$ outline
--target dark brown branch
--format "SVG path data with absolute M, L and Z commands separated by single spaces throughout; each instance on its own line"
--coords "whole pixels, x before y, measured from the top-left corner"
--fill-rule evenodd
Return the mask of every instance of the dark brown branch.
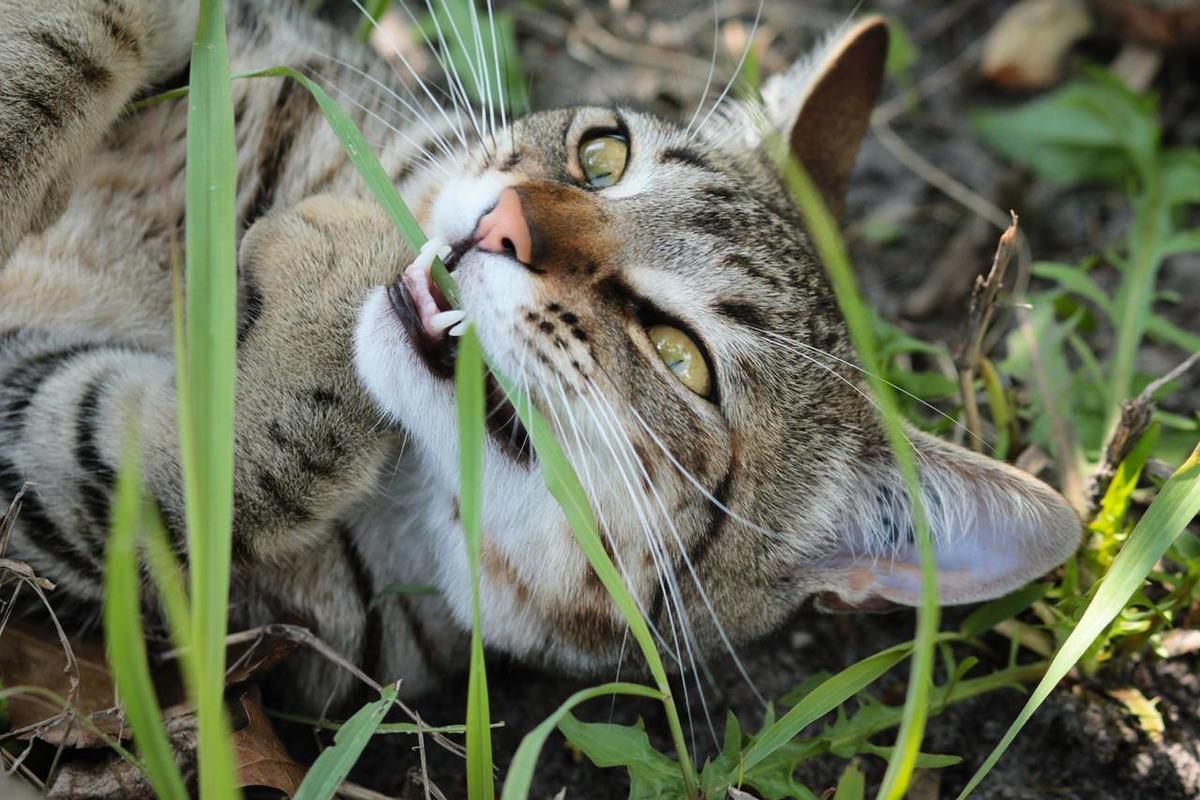
M 959 374 L 959 381 L 972 448 L 979 452 L 983 450 L 982 426 L 974 386 L 976 374 L 980 360 L 984 353 L 984 340 L 995 313 L 996 306 L 1007 269 L 1012 257 L 1018 229 L 1018 216 L 1010 211 L 1012 222 L 1000 237 L 988 276 L 977 277 L 970 301 L 964 335 L 955 356 L 955 365 Z
M 1165 384 L 1180 377 L 1200 361 L 1200 353 L 1196 353 L 1167 373 L 1149 384 L 1137 396 L 1122 403 L 1120 418 L 1107 440 L 1102 461 L 1093 474 L 1088 487 L 1088 517 L 1092 515 L 1106 492 L 1120 465 L 1133 449 L 1150 426 L 1156 405 L 1152 397 Z

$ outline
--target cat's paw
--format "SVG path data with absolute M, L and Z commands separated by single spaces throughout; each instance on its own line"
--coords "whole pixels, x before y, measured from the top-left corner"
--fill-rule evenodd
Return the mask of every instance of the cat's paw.
M 270 336 L 279 348 L 303 348 L 311 351 L 344 353 L 349 350 L 353 329 L 362 304 L 373 287 L 397 281 L 411 254 L 386 216 L 373 204 L 352 198 L 315 196 L 285 211 L 272 213 L 258 221 L 244 237 L 238 264 L 248 291 L 255 298 L 251 332 L 246 337 Z

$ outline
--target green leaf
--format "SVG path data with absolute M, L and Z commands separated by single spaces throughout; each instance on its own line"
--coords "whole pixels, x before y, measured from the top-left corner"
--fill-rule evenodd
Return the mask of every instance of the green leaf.
M 202 0 L 191 60 L 186 151 L 186 342 L 177 341 L 177 396 L 192 600 L 190 641 L 195 651 L 198 746 L 200 795 L 204 798 L 237 797 L 233 751 L 223 701 L 232 533 L 234 406 L 237 288 L 236 259 L 236 160 L 231 89 L 222 3 L 218 0 Z
M 879 652 L 850 666 L 821 683 L 777 721 L 754 738 L 754 743 L 743 756 L 739 769 L 747 771 L 795 737 L 805 727 L 831 711 L 872 683 L 912 652 L 911 642 Z
M 106 647 L 108 659 L 125 714 L 144 764 L 145 771 L 158 797 L 185 800 L 188 795 L 162 722 L 161 711 L 150 674 L 141 619 L 141 610 L 138 540 L 142 524 L 141 472 L 137 446 L 129 446 L 116 480 L 111 529 L 107 549 L 103 613 Z
M 619 694 L 625 694 L 663 700 L 662 694 L 654 689 L 636 684 L 622 683 L 610 683 L 577 692 L 560 705 L 557 710 L 524 737 L 514 756 L 505 779 L 501 800 L 525 800 L 528 796 L 537 759 L 546 740 L 551 733 L 574 707 L 596 697 Z M 676 768 L 677 778 L 680 771 Z
M 856 760 L 850 762 L 839 778 L 833 800 L 862 800 L 865 796 L 865 777 Z
M 306 775 L 293 800 L 331 800 L 358 759 L 381 722 L 395 701 L 397 692 L 395 686 L 386 686 L 381 694 L 380 699 L 365 705 L 343 724 L 334 737 L 334 745 L 323 750 Z
M 1001 622 L 1016 616 L 1044 597 L 1051 587 L 1051 583 L 1034 583 L 1021 588 L 1005 596 L 989 602 L 972 612 L 962 623 L 961 630 L 964 636 L 975 637 L 982 635 Z
M 1157 444 L 1160 428 L 1159 424 L 1153 424 L 1139 440 L 1123 461 L 1119 465 L 1101 501 L 1099 510 L 1089 526 L 1092 530 L 1109 537 L 1114 537 L 1123 532 L 1126 516 L 1130 507 L 1132 496 L 1145 465 Z
M 654 749 L 641 723 L 636 726 L 626 726 L 604 723 L 583 723 L 567 712 L 558 724 L 559 729 L 568 740 L 582 751 L 598 767 L 625 767 L 631 783 L 629 800 L 675 800 L 686 795 L 678 763 Z
M 1091 77 L 1078 80 L 1013 110 L 976 112 L 970 116 L 974 127 L 990 146 L 1013 160 L 1028 166 L 1045 179 L 1067 185 L 1093 180 L 1118 182 L 1150 172 L 1159 136 L 1152 102 L 1128 91 L 1114 78 L 1095 70 Z
M 1176 148 L 1164 152 L 1161 157 L 1161 168 L 1164 178 L 1164 193 L 1169 205 L 1176 206 L 1200 203 L 1200 148 Z
M 1189 458 L 1170 478 L 1132 532 L 1098 587 L 1079 622 L 1052 660 L 1045 674 L 1013 724 L 958 797 L 962 800 L 967 797 L 991 770 L 1029 719 L 1058 683 L 1119 614 L 1157 562 L 1180 533 L 1200 511 L 1200 444 Z
M 1031 270 L 1034 276 L 1056 282 L 1059 286 L 1088 300 L 1110 317 L 1112 316 L 1112 302 L 1107 295 L 1091 278 L 1083 269 L 1075 265 L 1042 261 L 1033 263 Z
M 491 742 L 490 713 L 480 616 L 480 598 L 485 412 L 484 368 L 482 350 L 473 324 L 469 324 L 458 345 L 455 369 L 456 402 L 459 454 L 460 511 L 471 574 L 472 625 L 466 723 L 466 748 L 468 797 L 472 800 L 489 800 L 495 796 Z

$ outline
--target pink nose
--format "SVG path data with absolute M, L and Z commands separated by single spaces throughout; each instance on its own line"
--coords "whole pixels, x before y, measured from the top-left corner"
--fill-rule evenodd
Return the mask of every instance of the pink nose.
M 523 212 L 519 195 L 513 188 L 506 188 L 501 192 L 496 206 L 479 220 L 474 236 L 477 247 L 488 252 L 510 255 L 523 264 L 530 265 L 532 256 L 532 244 L 529 228 Z

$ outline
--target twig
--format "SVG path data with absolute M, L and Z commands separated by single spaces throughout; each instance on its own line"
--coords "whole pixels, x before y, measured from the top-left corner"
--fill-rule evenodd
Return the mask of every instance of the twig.
M 983 451 L 982 425 L 974 387 L 976 372 L 983 353 L 983 341 L 994 316 L 997 302 L 1012 255 L 1018 228 L 1018 216 L 1010 211 L 1012 222 L 1000 237 L 991 268 L 986 277 L 977 277 L 970 301 L 966 326 L 955 360 L 972 448 L 978 452 Z
M 1153 395 L 1165 384 L 1181 376 L 1200 361 L 1200 353 L 1195 353 L 1169 372 L 1147 385 L 1137 396 L 1122 403 L 1120 417 L 1106 444 L 1103 459 L 1090 479 L 1088 489 L 1088 517 L 1093 513 L 1115 475 L 1120 464 L 1129 454 L 1150 425 L 1155 406 Z
M 379 693 L 383 692 L 384 687 L 307 629 L 299 626 L 275 623 L 231 634 L 225 640 L 226 647 L 249 642 L 255 644 L 261 640 L 270 637 L 282 638 L 308 647 L 332 663 L 347 671 L 353 676 Z M 465 755 L 463 748 L 441 734 L 431 733 L 432 738 L 450 752 L 461 756 Z M 397 698 L 393 703 L 418 726 L 429 728 L 417 712 Z M 176 648 L 162 654 L 158 657 L 163 660 L 178 658 L 182 651 Z

